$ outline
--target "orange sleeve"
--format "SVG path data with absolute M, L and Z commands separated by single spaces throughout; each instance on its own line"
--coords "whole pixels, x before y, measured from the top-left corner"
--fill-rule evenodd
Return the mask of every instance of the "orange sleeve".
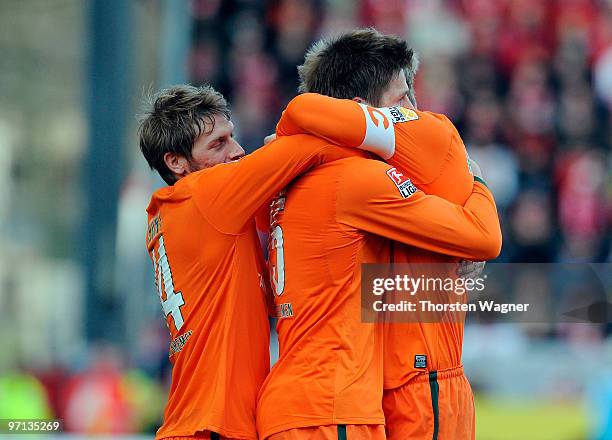
M 451 121 L 443 115 L 428 112 L 410 111 L 411 119 L 401 122 L 395 123 L 395 146 L 394 154 L 387 162 L 410 172 L 410 176 L 417 182 L 423 184 L 431 183 L 444 175 L 448 167 L 461 167 L 455 171 L 466 177 L 470 175 L 467 152 L 462 140 Z M 461 159 L 457 158 L 458 162 L 452 156 L 461 154 Z M 407 109 L 399 109 L 407 112 Z
M 283 113 L 276 129 L 277 136 L 282 136 L 298 134 L 311 134 L 336 144 L 352 147 L 357 147 L 361 145 L 364 139 L 366 128 L 365 118 L 363 112 L 358 103 L 350 100 L 333 98 L 315 93 L 304 93 L 292 99 Z
M 474 183 L 472 193 L 464 206 L 454 204 L 435 196 L 423 194 L 398 170 L 380 161 L 360 161 L 358 169 L 352 170 L 350 175 L 344 175 L 341 180 L 338 193 L 337 217 L 339 222 L 355 228 L 423 249 L 476 261 L 489 260 L 497 257 L 501 248 L 501 232 L 494 199 L 486 186 L 479 182 Z
M 422 112 L 400 107 L 376 108 L 345 99 L 339 99 L 312 93 L 305 93 L 294 98 L 288 105 L 277 126 L 277 136 L 305 133 L 311 134 L 325 139 L 335 144 L 356 147 L 372 152 L 394 165 L 410 170 L 412 176 L 429 163 L 442 163 L 447 154 L 452 138 L 455 134 L 454 126 L 445 116 L 427 112 Z M 424 176 L 432 173 L 423 171 Z
M 205 216 L 220 232 L 232 234 L 241 233 L 264 203 L 269 200 L 297 176 L 318 165 L 341 158 L 354 156 L 358 151 L 331 145 L 323 140 L 306 135 L 297 135 L 280 138 L 235 162 L 217 165 L 202 172 L 191 181 L 192 189 L 196 202 Z

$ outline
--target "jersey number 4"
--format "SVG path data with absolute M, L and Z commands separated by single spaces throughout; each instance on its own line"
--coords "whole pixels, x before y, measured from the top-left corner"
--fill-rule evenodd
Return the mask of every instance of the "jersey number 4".
M 283 233 L 281 225 L 276 225 L 273 229 L 270 235 L 270 260 L 269 264 L 270 268 L 271 278 L 276 295 L 279 296 L 283 293 L 285 284 L 284 244 Z
M 164 242 L 163 235 L 160 235 L 159 240 L 158 256 L 155 258 L 155 248 L 152 252 L 152 257 L 156 279 L 156 284 L 162 308 L 165 316 L 171 315 L 173 319 L 177 333 L 183 325 L 184 321 L 181 311 L 181 308 L 185 303 L 181 292 L 175 292 L 173 282 L 172 273 L 166 252 Z

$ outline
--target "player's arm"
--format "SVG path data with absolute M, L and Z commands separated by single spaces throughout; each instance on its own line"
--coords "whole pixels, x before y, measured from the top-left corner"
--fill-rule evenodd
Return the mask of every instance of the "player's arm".
M 367 160 L 360 162 L 360 166 L 348 175 L 343 176 L 339 189 L 337 211 L 338 221 L 349 226 L 423 249 L 472 260 L 489 260 L 497 257 L 500 251 L 502 238 L 497 211 L 492 194 L 483 183 L 475 181 L 473 191 L 464 206 L 457 205 L 435 196 L 425 194 L 417 189 L 393 167 L 378 161 Z
M 303 133 L 310 134 L 323 138 L 335 144 L 353 147 L 359 147 L 363 142 L 366 129 L 366 123 L 363 112 L 358 103 L 344 99 L 338 99 L 314 93 L 304 93 L 293 98 L 283 112 L 276 128 L 276 135 L 285 136 Z
M 331 145 L 326 141 L 307 135 L 299 135 L 280 138 L 235 162 L 217 165 L 201 172 L 191 183 L 198 205 L 210 222 L 223 233 L 240 233 L 261 207 L 290 182 L 299 175 L 318 165 L 344 157 L 354 156 L 358 151 Z
M 454 126 L 446 117 L 428 112 L 422 112 L 399 107 L 377 108 L 345 99 L 338 99 L 314 93 L 305 93 L 296 97 L 289 103 L 277 125 L 277 136 L 305 133 L 324 138 L 333 143 L 360 148 L 374 153 L 396 166 L 411 169 L 418 165 L 424 154 L 438 156 L 447 152 L 452 138 L 455 134 Z

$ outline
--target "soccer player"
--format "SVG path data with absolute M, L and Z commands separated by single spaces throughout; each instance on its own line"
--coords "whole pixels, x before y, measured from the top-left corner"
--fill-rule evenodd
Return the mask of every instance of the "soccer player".
M 385 439 L 382 405 L 382 327 L 361 322 L 360 280 L 362 263 L 391 261 L 390 239 L 414 247 L 461 258 L 480 260 L 497 257 L 501 244 L 501 234 L 493 197 L 477 175 L 476 183 L 469 170 L 464 149 L 461 157 L 468 181 L 460 180 L 457 185 L 465 184 L 469 192 L 464 204 L 459 205 L 427 196 L 416 188 L 401 170 L 379 161 L 360 157 L 343 159 L 318 167 L 293 182 L 273 204 L 269 264 L 277 309 L 280 358 L 263 385 L 258 402 L 257 422 L 260 438 L 272 440 L 315 439 Z M 396 98 L 405 101 L 408 91 L 402 69 L 411 62 L 411 54 L 404 42 L 384 40 L 385 54 L 397 64 L 374 62 L 367 58 L 368 37 L 354 45 L 367 53 L 353 52 L 355 62 L 376 78 L 382 78 L 382 86 L 376 88 L 367 74 L 354 96 L 364 94 L 370 101 L 377 102 L 386 94 L 395 95 L 398 84 L 404 87 Z M 366 114 L 356 102 L 357 113 L 352 113 L 353 126 L 339 126 L 335 112 L 327 112 L 323 103 L 321 119 L 323 124 L 335 124 L 339 132 L 361 130 L 361 135 L 386 136 L 383 143 L 389 151 L 377 150 L 384 158 L 394 157 L 393 142 L 388 142 L 389 132 L 394 134 L 393 119 L 409 121 L 414 114 L 406 112 L 397 114 L 366 108 Z M 279 122 L 277 133 L 282 136 L 292 129 L 300 129 L 300 114 L 292 118 L 290 108 Z M 308 55 L 302 73 L 311 66 L 313 72 L 320 69 L 308 63 L 325 57 L 322 52 L 330 47 L 320 43 Z M 330 72 L 330 81 L 343 76 L 342 87 L 350 87 L 353 69 L 349 67 Z M 441 137 L 446 136 L 446 146 L 457 141 L 443 119 L 435 118 Z M 318 109 L 306 106 L 299 106 L 310 121 Z M 373 128 L 366 133 L 364 115 L 368 116 Z M 397 84 L 389 85 L 398 77 L 404 78 Z M 454 155 L 449 153 L 448 159 L 454 164 Z M 362 145 L 362 137 L 353 146 Z
M 168 185 L 153 193 L 148 209 L 147 248 L 153 263 L 157 289 L 171 338 L 169 355 L 173 366 L 171 387 L 162 425 L 155 438 L 256 439 L 255 414 L 257 393 L 269 370 L 269 331 L 265 265 L 253 218 L 257 210 L 298 175 L 314 166 L 349 155 L 346 150 L 319 139 L 304 135 L 282 138 L 247 156 L 233 137 L 233 127 L 225 98 L 210 87 L 174 86 L 158 94 L 140 127 L 139 140 L 141 150 L 151 168 L 155 169 Z
M 385 439 L 382 403 L 382 326 L 361 323 L 360 281 L 361 263 L 390 261 L 390 244 L 386 237 L 409 245 L 471 259 L 488 259 L 498 255 L 501 238 L 495 206 L 491 195 L 483 184 L 476 182 L 471 195 L 464 207 L 427 196 L 420 192 L 397 169 L 377 160 L 354 157 L 340 160 L 321 166 L 298 179 L 274 204 L 271 234 L 270 264 L 277 308 L 280 357 L 261 389 L 256 420 L 260 438 L 272 440 L 327 438 Z
M 313 46 L 300 69 L 302 91 L 323 93 L 329 96 L 307 93 L 295 98 L 289 105 L 277 127 L 277 134 L 311 133 L 342 145 L 359 147 L 375 152 L 392 164 L 404 170 L 416 186 L 430 194 L 435 194 L 462 206 L 470 196 L 474 180 L 481 181 L 478 176 L 472 177 L 464 145 L 454 126 L 444 115 L 417 111 L 413 85 L 417 64 L 412 52 L 402 40 L 369 29 L 350 32 L 336 39 L 322 41 Z M 435 324 L 386 324 L 384 340 L 384 407 L 388 437 L 392 439 L 474 439 L 474 413 L 472 391 L 460 365 L 464 323 L 455 321 Z M 405 246 L 396 242 L 389 261 L 447 265 L 459 262 L 457 252 L 433 252 L 431 248 Z M 328 96 L 353 99 L 335 99 Z

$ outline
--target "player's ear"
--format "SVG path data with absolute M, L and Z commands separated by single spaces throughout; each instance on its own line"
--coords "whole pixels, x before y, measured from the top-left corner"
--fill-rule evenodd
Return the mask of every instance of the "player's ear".
M 169 170 L 176 175 L 181 177 L 185 175 L 189 172 L 187 159 L 183 156 L 172 152 L 168 152 L 164 154 L 164 161 Z
M 366 104 L 366 100 L 360 97 L 354 97 L 352 100 L 358 103 L 362 104 Z

